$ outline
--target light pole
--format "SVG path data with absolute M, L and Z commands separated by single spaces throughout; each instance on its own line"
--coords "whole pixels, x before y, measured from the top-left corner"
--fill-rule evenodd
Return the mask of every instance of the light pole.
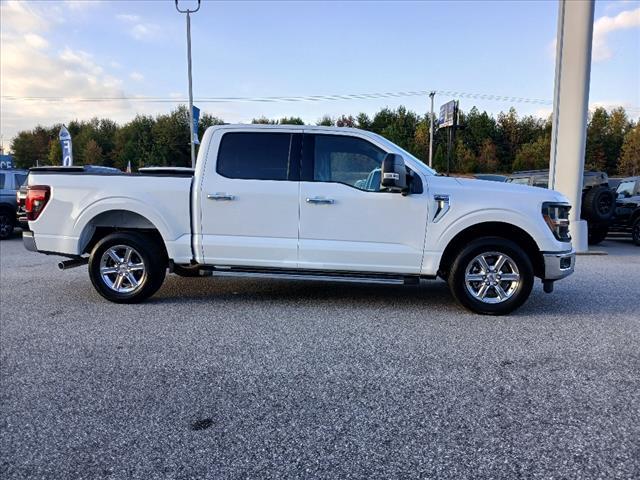
M 194 10 L 181 10 L 178 6 L 178 0 L 175 0 L 175 7 L 179 13 L 186 13 L 187 37 L 187 47 L 188 69 L 189 97 L 189 113 L 190 135 L 191 159 L 191 164 L 192 168 L 195 168 L 196 159 L 195 156 L 194 131 L 193 108 L 192 74 L 191 43 L 190 14 L 197 12 L 200 8 L 201 0 L 197 0 L 197 8 Z
M 429 148 L 429 152 L 428 163 L 429 167 L 432 167 L 433 151 L 434 124 L 434 99 L 436 92 L 432 91 L 429 95 L 431 100 L 430 119 L 430 129 Z

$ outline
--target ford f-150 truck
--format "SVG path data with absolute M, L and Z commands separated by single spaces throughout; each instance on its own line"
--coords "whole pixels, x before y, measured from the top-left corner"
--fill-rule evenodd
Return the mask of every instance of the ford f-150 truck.
M 519 307 L 529 297 L 535 277 L 541 278 L 546 292 L 553 290 L 553 282 L 574 272 L 575 254 L 570 243 L 567 199 L 558 192 L 526 186 L 440 176 L 406 151 L 375 133 L 347 128 L 296 126 L 226 125 L 208 128 L 202 140 L 195 169 L 150 169 L 135 174 L 89 172 L 80 167 L 35 168 L 29 173 L 26 207 L 30 230 L 23 238 L 28 250 L 70 257 L 60 268 L 88 263 L 90 279 L 98 292 L 109 301 L 127 303 L 138 302 L 157 292 L 168 270 L 183 276 L 254 276 L 402 284 L 440 277 L 447 281 L 455 300 L 472 311 L 485 314 L 505 314 Z

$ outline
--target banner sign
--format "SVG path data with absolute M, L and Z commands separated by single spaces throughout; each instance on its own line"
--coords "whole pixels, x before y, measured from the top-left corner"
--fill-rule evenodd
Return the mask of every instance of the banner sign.
M 10 155 L 0 154 L 0 169 L 12 169 L 13 167 L 13 157 Z
M 456 101 L 452 100 L 441 106 L 440 109 L 438 128 L 447 127 L 453 126 L 454 122 L 455 113 L 456 105 Z
M 72 143 L 71 136 L 64 124 L 61 129 L 59 134 L 59 138 L 62 150 L 62 166 L 73 166 L 73 160 Z
M 198 107 L 194 106 L 192 111 L 193 113 L 193 121 L 194 125 L 193 126 L 194 137 L 193 141 L 195 145 L 200 143 L 198 137 L 198 130 L 199 120 L 200 110 Z

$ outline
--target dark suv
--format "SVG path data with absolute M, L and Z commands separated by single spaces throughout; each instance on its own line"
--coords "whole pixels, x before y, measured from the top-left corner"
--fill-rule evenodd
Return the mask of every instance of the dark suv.
M 640 176 L 623 178 L 615 191 L 617 195 L 615 217 L 611 229 L 615 231 L 631 232 L 633 242 L 640 247 Z
M 585 171 L 583 179 L 583 188 L 581 218 L 588 222 L 588 240 L 590 245 L 600 244 L 605 238 L 611 225 L 615 211 L 615 193 L 609 186 L 607 173 L 595 171 Z M 549 170 L 515 171 L 505 182 L 548 188 Z
M 14 169 L 2 169 L 0 172 L 0 239 L 7 239 L 12 233 L 16 224 L 16 210 L 17 208 L 16 193 L 27 178 L 27 171 Z

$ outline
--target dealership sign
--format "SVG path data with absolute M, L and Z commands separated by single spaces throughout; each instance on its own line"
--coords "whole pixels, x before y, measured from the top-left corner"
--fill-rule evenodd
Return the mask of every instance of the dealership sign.
M 455 114 L 456 108 L 456 100 L 451 100 L 453 101 L 448 102 L 440 107 L 440 111 L 438 124 L 438 128 L 446 127 L 450 127 L 454 125 Z

